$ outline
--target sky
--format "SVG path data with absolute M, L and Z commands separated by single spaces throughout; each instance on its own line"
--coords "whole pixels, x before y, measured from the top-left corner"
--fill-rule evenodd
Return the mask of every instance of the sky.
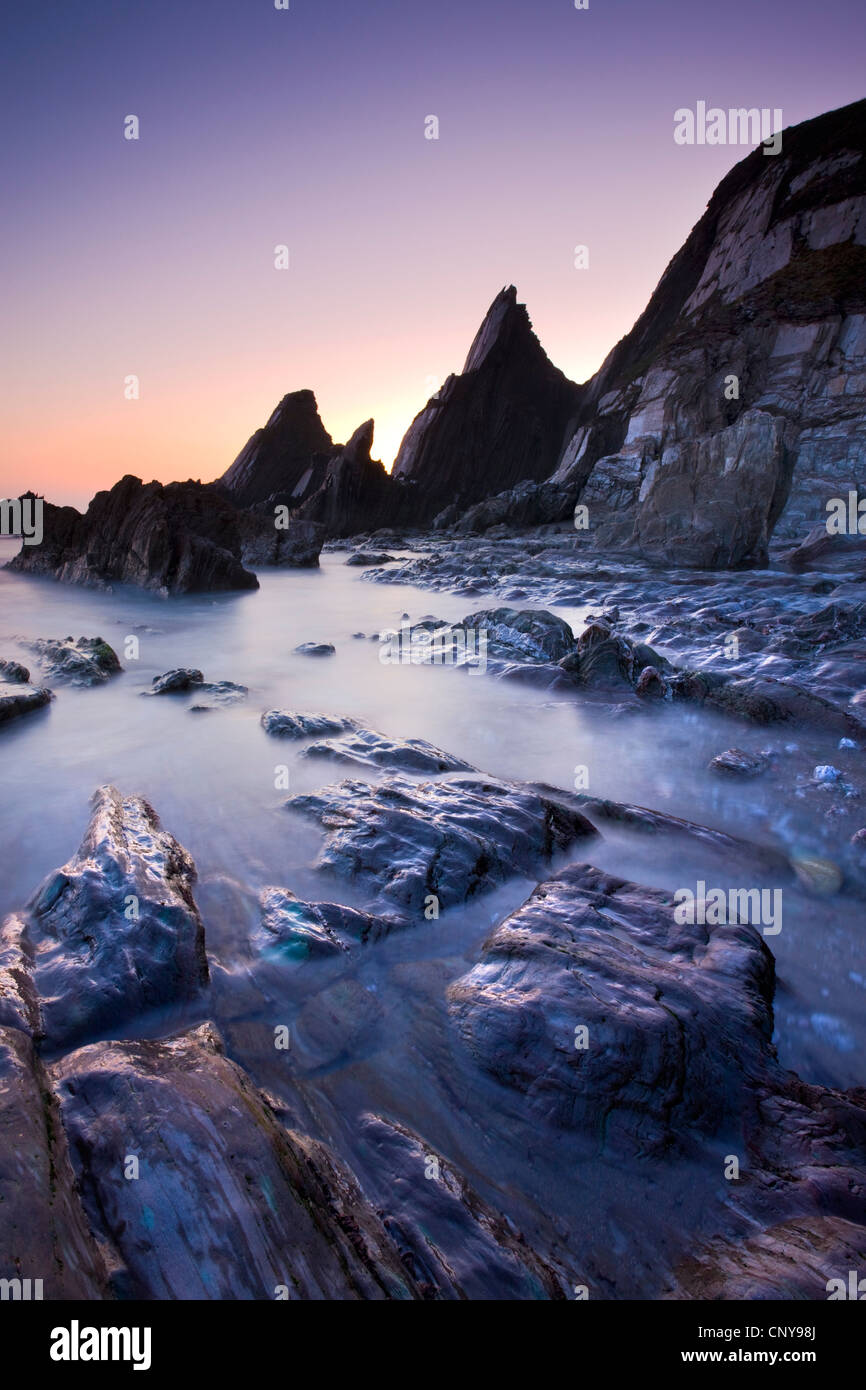
M 678 0 L 591 0 L 583 11 L 567 0 L 289 0 L 289 10 L 256 0 L 5 0 L 0 23 L 0 264 L 3 332 L 0 338 L 0 497 L 34 488 L 53 501 L 81 506 L 126 473 L 166 481 L 219 476 L 287 391 L 312 388 L 327 430 L 341 443 L 370 415 L 377 421 L 374 454 L 390 466 L 408 423 L 450 371 L 460 371 L 476 328 L 500 287 L 514 282 L 548 356 L 573 380 L 586 380 L 631 326 L 721 179 L 749 148 L 677 145 L 673 138 L 675 109 L 697 105 L 780 107 L 787 126 L 864 96 L 866 38 L 862 0 L 731 0 L 723 7 Z M 123 138 L 128 115 L 139 117 L 139 140 Z M 274 267 L 277 246 L 288 246 L 288 270 Z M 575 268 L 577 245 L 588 247 L 588 268 Z M 438 117 L 438 140 L 425 138 L 430 115 Z M 139 378 L 139 399 L 127 399 L 132 376 Z

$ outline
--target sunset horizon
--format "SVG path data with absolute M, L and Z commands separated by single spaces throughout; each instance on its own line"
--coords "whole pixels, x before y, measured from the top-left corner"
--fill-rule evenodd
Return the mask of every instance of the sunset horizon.
M 435 388 L 460 367 L 485 310 L 501 285 L 514 283 L 550 360 L 573 381 L 585 382 L 632 326 L 720 180 L 751 148 L 676 144 L 674 112 L 704 94 L 721 106 L 780 109 L 786 127 L 855 99 L 862 91 L 862 50 L 851 42 L 837 52 L 826 9 L 770 3 L 758 15 L 744 2 L 726 11 L 725 24 L 694 16 L 685 30 L 675 4 L 578 10 L 562 3 L 446 4 L 414 13 L 385 0 L 356 15 L 348 5 L 243 11 L 226 0 L 119 14 L 101 0 L 83 13 L 57 5 L 44 32 L 37 17 L 20 20 L 7 48 L 0 108 L 22 135 L 0 158 L 10 198 L 3 229 L 10 334 L 0 367 L 6 435 L 0 494 L 31 488 L 78 508 L 125 473 L 163 481 L 218 478 L 285 393 L 312 388 L 328 432 L 341 443 L 368 417 L 376 421 L 375 453 L 389 469 L 406 429 Z M 617 80 L 612 90 L 606 61 L 616 23 Z M 138 376 L 139 399 L 125 399 L 124 381 Z M 814 80 L 823 49 L 833 78 Z M 588 247 L 589 266 L 575 269 L 575 246 Z M 832 0 L 828 13 L 854 14 L 847 0 Z M 288 269 L 275 269 L 275 247 L 287 247 Z M 124 138 L 132 114 L 138 119 L 137 139 Z

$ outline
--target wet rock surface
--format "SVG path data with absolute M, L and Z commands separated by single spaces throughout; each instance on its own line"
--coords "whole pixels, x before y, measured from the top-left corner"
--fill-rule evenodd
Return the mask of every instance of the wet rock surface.
M 125 1298 L 243 1298 L 247 1299 L 402 1298 L 413 1296 L 395 1248 L 350 1178 L 313 1142 L 284 1129 L 271 1106 L 240 1069 L 223 1055 L 218 1035 L 207 1025 L 180 1037 L 160 1042 L 100 1043 L 70 1054 L 52 1070 L 85 1206 L 97 1232 L 114 1254 L 114 1292 Z M 126 1182 L 121 1168 L 133 1133 L 143 1156 L 138 1180 Z
M 773 958 L 755 930 L 748 926 L 678 926 L 670 897 L 616 879 L 585 864 L 575 864 L 539 886 L 526 904 L 498 927 L 484 945 L 480 963 L 449 989 L 450 1006 L 458 1029 L 479 1064 L 524 1095 L 531 1110 L 547 1124 L 588 1130 L 605 1146 L 636 1146 L 649 1153 L 686 1140 L 692 1125 L 709 1134 L 741 1113 L 744 1093 L 758 1073 L 770 1046 Z
M 208 981 L 203 928 L 191 891 L 196 871 L 190 857 L 172 836 L 161 828 L 153 809 L 141 798 L 123 796 L 108 786 L 97 791 L 87 832 L 75 857 L 45 880 L 23 911 L 5 922 L 2 936 L 8 952 L 19 951 L 11 966 L 18 969 L 23 960 L 39 1000 L 39 1033 L 54 1050 L 111 1028 L 124 1027 L 137 1017 L 160 1006 L 194 999 Z
M 70 636 L 64 639 L 42 639 L 28 644 L 39 660 L 42 668 L 48 678 L 54 681 L 82 687 L 91 686 L 103 683 L 123 670 L 114 649 L 100 637 L 74 639 Z
M 463 778 L 419 784 L 394 774 L 380 786 L 349 780 L 315 794 L 291 797 L 286 807 L 318 820 L 328 837 L 317 864 L 329 873 L 348 878 L 374 896 L 373 905 L 423 920 L 426 899 L 434 895 L 442 911 L 519 873 L 531 874 L 555 853 L 597 833 L 565 793 L 543 795 L 536 790 L 491 780 Z
M 0 681 L 0 725 L 43 707 L 50 703 L 53 693 L 47 688 L 30 686 L 19 681 Z
M 263 713 L 260 722 L 267 733 L 273 736 L 296 740 L 316 736 L 337 734 L 356 727 L 356 721 L 347 718 L 315 713 L 297 713 L 289 711 L 271 710 Z
M 365 766 L 381 767 L 422 774 L 467 771 L 474 771 L 471 765 L 420 739 L 390 739 L 370 729 L 359 728 L 341 737 L 309 744 L 303 750 L 303 757 L 328 759 Z

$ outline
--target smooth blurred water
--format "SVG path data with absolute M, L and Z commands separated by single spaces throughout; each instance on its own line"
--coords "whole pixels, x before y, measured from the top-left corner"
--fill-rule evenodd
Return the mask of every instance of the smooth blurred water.
M 705 771 L 710 757 L 731 744 L 757 749 L 767 733 L 678 706 L 628 718 L 613 718 L 607 710 L 480 674 L 439 667 L 382 664 L 372 634 L 430 614 L 453 621 L 490 602 L 368 582 L 337 553 L 323 555 L 321 570 L 261 571 L 258 593 L 164 599 L 130 589 L 108 594 L 0 572 L 0 657 L 22 659 L 37 679 L 38 663 L 20 639 L 87 635 L 104 637 L 119 653 L 125 672 L 101 687 L 79 690 L 57 684 L 51 707 L 0 729 L 4 793 L 0 801 L 1 913 L 21 906 L 45 875 L 73 855 L 87 822 L 89 798 L 100 783 L 144 795 L 197 862 L 209 946 L 228 970 L 248 957 L 249 922 L 226 906 L 213 886 L 228 879 L 255 891 L 271 883 L 305 897 L 357 902 L 351 885 L 322 878 L 313 867 L 322 839 L 316 826 L 285 810 L 286 791 L 275 788 L 276 768 L 288 765 L 291 792 L 308 791 L 348 776 L 374 779 L 378 774 L 299 757 L 299 744 L 266 736 L 259 722 L 262 711 L 275 708 L 356 716 L 386 735 L 424 738 L 491 774 L 573 788 L 576 765 L 587 766 L 591 793 L 647 805 L 799 854 L 817 851 L 806 808 L 781 802 L 769 783 L 727 784 Z M 778 961 L 777 1027 L 781 1059 L 809 1079 L 845 1085 L 864 1081 L 866 975 L 861 914 L 850 899 L 821 900 L 786 888 L 784 930 L 767 941 Z M 517 881 L 495 896 L 360 953 L 356 971 L 396 1020 L 407 1008 L 406 963 L 447 959 L 446 978 L 467 967 L 492 921 L 521 902 L 533 885 Z M 605 841 L 592 847 L 592 861 L 639 881 L 671 889 L 707 876 L 700 856 L 659 840 L 605 830 Z M 199 667 L 207 680 L 232 680 L 250 687 L 245 703 L 197 715 L 189 710 L 202 696 L 141 698 L 154 676 L 176 666 Z M 301 641 L 333 642 L 336 655 L 313 659 L 292 652 Z M 425 1028 L 441 1028 L 443 986 L 424 1014 Z M 832 761 L 834 741 L 814 738 L 814 761 Z M 587 609 L 555 609 L 579 631 Z M 139 660 L 123 657 L 127 636 L 139 638 Z M 0 559 L 11 557 L 18 545 L 2 541 Z M 731 864 L 730 882 L 744 883 Z

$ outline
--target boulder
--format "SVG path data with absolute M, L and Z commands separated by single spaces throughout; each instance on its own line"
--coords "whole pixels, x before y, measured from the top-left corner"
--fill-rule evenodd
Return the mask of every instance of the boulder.
M 194 1000 L 209 980 L 202 922 L 191 892 L 196 870 L 190 856 L 160 824 L 152 808 L 140 797 L 123 797 L 114 787 L 102 787 L 94 795 L 91 821 L 77 854 L 66 865 L 48 876 L 20 914 L 14 914 L 3 926 L 0 965 L 19 972 L 23 960 L 39 1002 L 39 1031 L 51 1049 L 66 1047 L 89 1036 L 128 1025 L 133 1019 L 155 1008 Z
M 39 639 L 27 644 L 39 658 L 43 670 L 50 679 L 80 687 L 92 686 L 104 683 L 123 669 L 115 651 L 101 637 L 89 638 L 81 637 L 76 640 L 69 636 L 64 639 Z
M 434 894 L 442 911 L 519 874 L 531 875 L 556 852 L 597 834 L 569 795 L 486 779 L 464 777 L 442 782 L 417 783 L 395 774 L 379 786 L 349 780 L 314 794 L 293 796 L 286 806 L 318 821 L 328 836 L 317 867 L 350 879 L 373 896 L 373 908 L 411 920 L 423 920 L 427 897 Z
M 265 731 L 272 736 L 296 739 L 326 735 L 337 734 L 356 727 L 356 721 L 348 718 L 314 713 L 297 713 L 288 711 L 272 710 L 263 713 L 260 722 Z

